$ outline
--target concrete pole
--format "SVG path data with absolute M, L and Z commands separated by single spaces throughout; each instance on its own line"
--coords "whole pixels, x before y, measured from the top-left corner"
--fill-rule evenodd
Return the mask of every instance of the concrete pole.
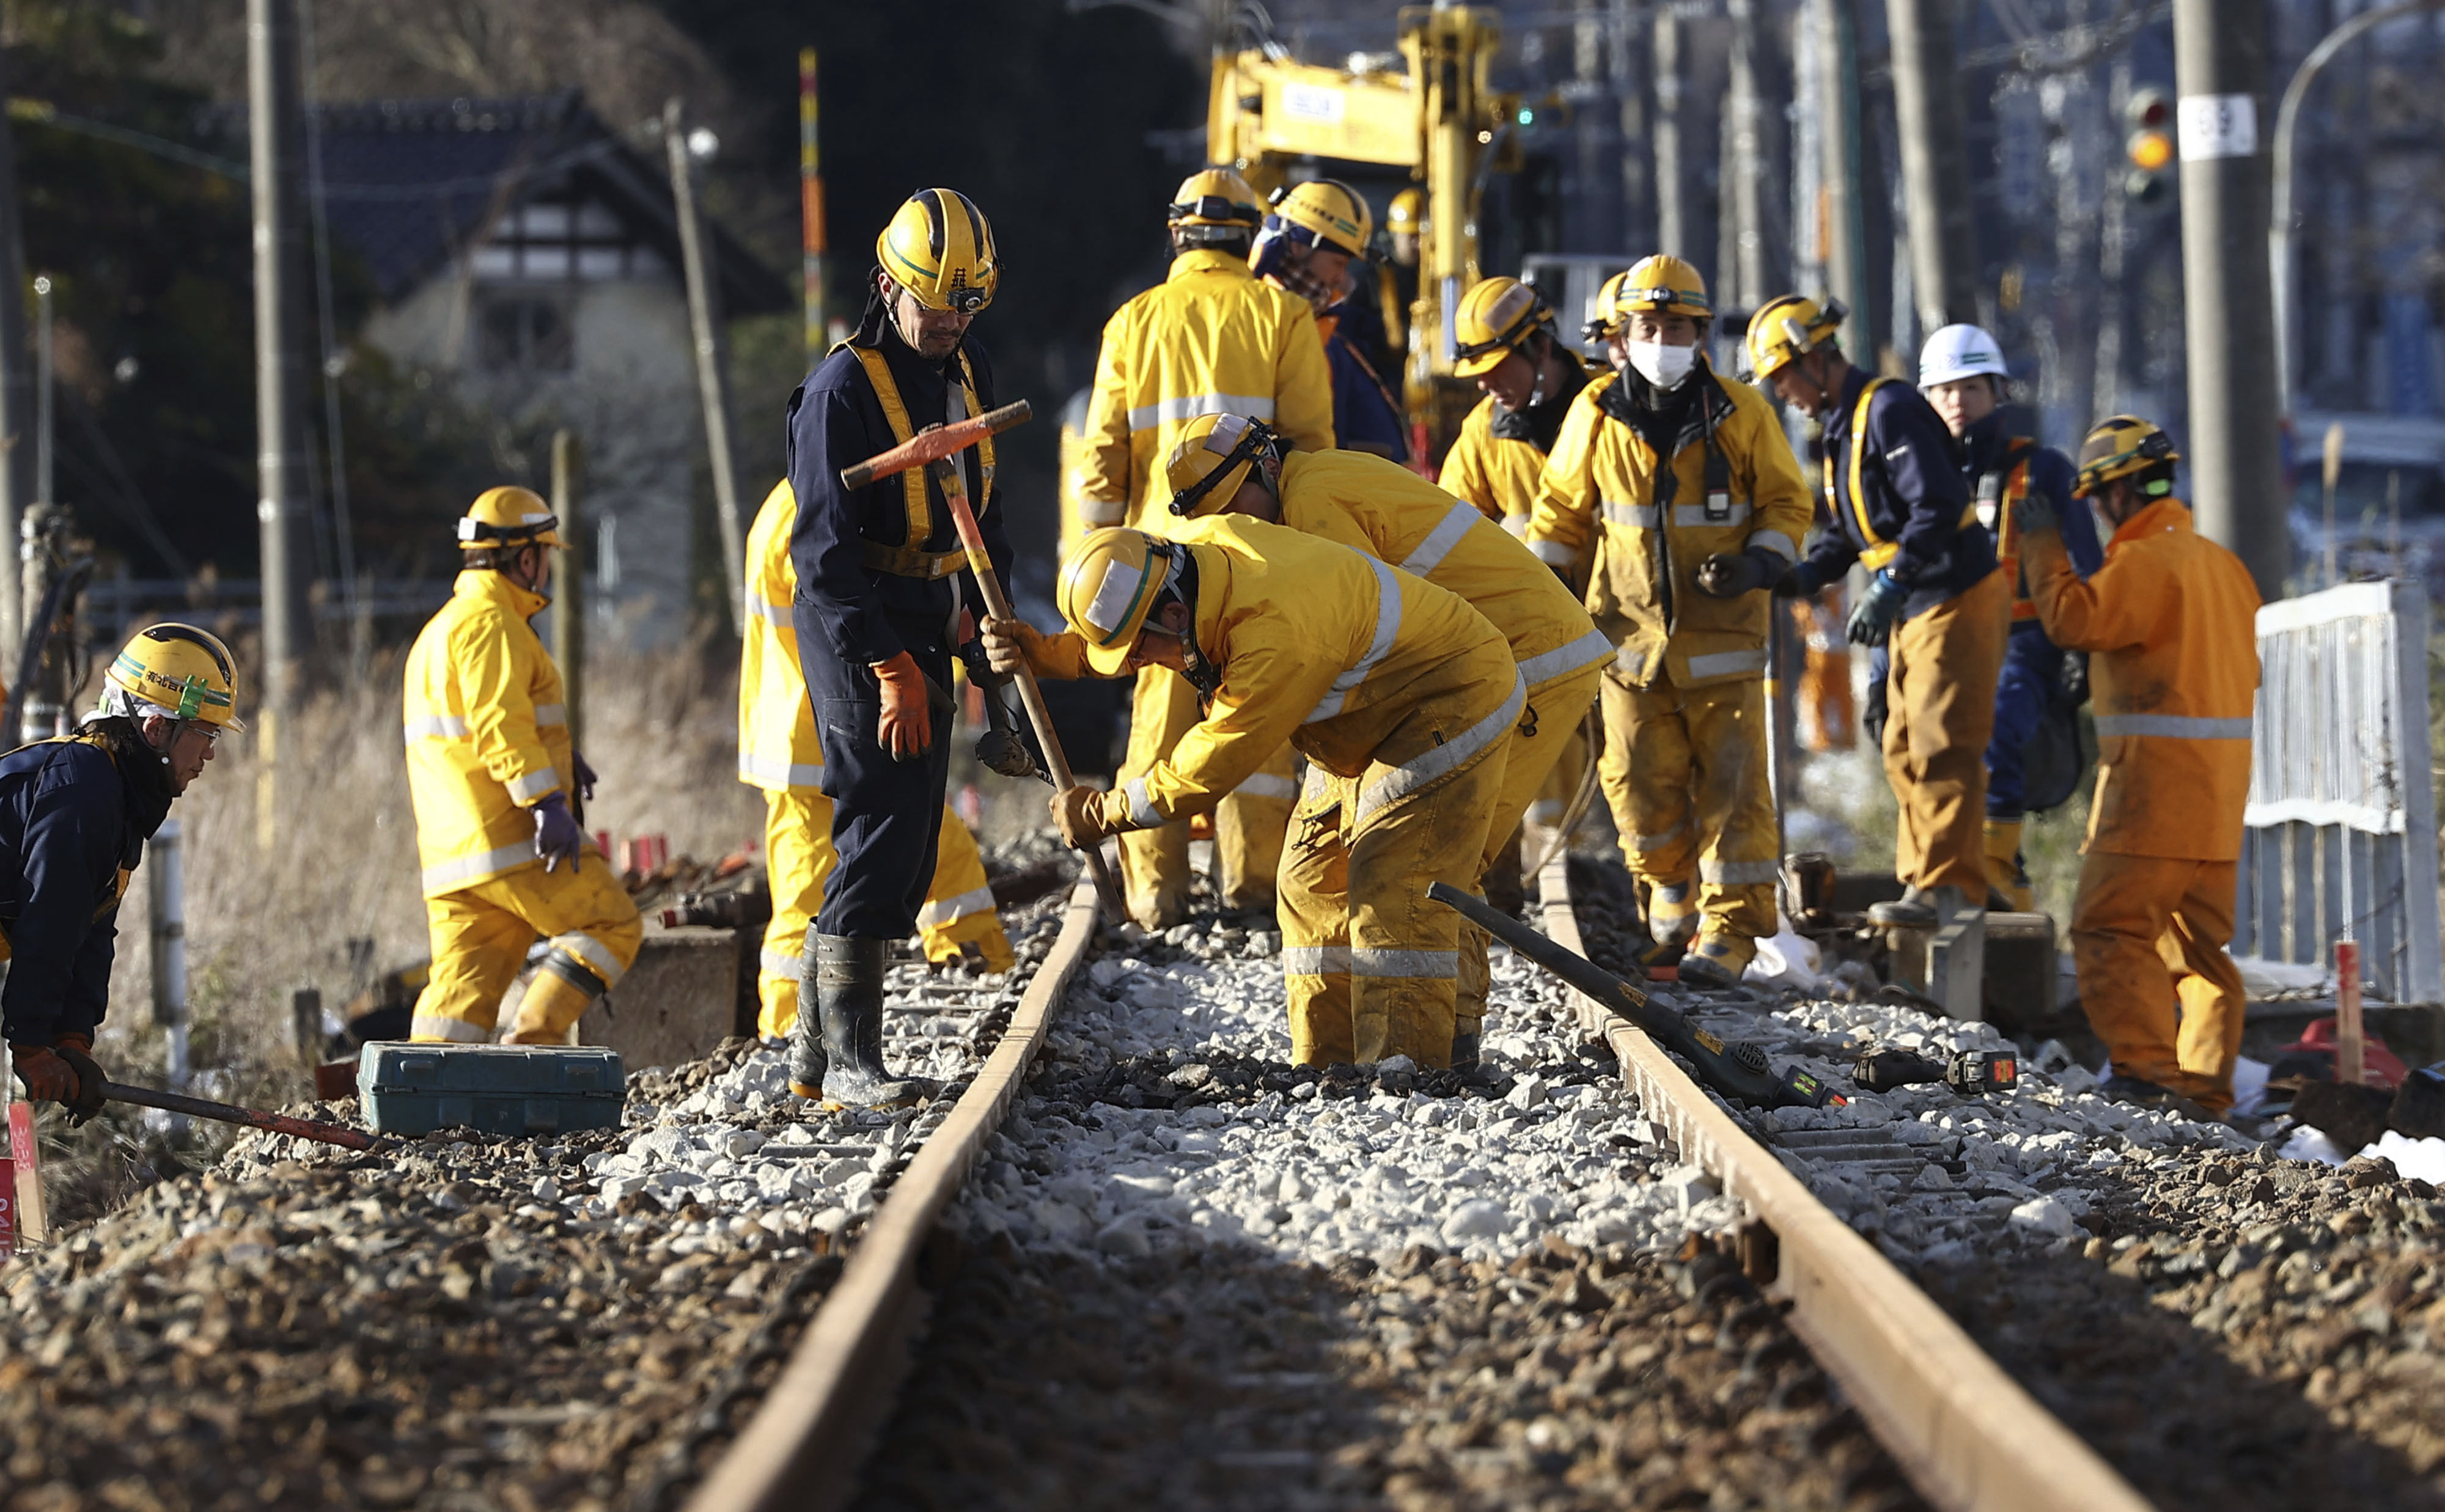
M 2269 42 L 2265 0 L 2175 0 L 2174 15 L 2180 169 L 2189 436 L 2175 439 L 2189 464 L 2193 502 L 2200 531 L 2241 555 L 2267 600 L 2282 594 L 2290 561 L 2282 483 L 2274 329 L 2268 271 L 2269 164 L 2260 128 L 2268 87 Z
M 1725 155 L 1733 171 L 1726 201 L 1726 217 L 1731 224 L 1732 257 L 1722 272 L 1737 292 L 1723 304 L 1732 309 L 1753 309 L 1782 290 L 1767 287 L 1778 275 L 1771 271 L 1765 219 L 1768 154 L 1765 146 L 1764 112 L 1758 83 L 1758 56 L 1762 44 L 1757 0 L 1731 0 L 1728 9 L 1733 29 L 1729 66 L 1729 149 Z
M 304 155 L 295 0 L 248 0 L 251 164 L 254 275 L 263 679 L 262 704 L 255 723 L 258 757 L 257 842 L 267 851 L 276 844 L 280 800 L 277 780 L 280 742 L 300 693 L 304 658 L 310 644 L 308 525 L 309 459 L 306 454 L 301 405 L 307 390 L 305 325 L 297 297 L 304 252 L 299 175 Z
M 1656 246 L 1648 250 L 1686 258 L 1691 253 L 1690 237 L 1693 232 L 1689 201 L 1689 177 L 1685 160 L 1684 96 L 1686 91 L 1683 25 L 1670 7 L 1659 7 L 1655 12 L 1653 28 L 1653 82 L 1655 108 L 1651 136 L 1653 144 Z
M 1823 184 L 1828 211 L 1827 272 L 1828 291 L 1851 308 L 1851 322 L 1844 333 L 1844 345 L 1873 365 L 1874 349 L 1863 335 L 1872 307 L 1868 270 L 1862 157 L 1862 118 L 1853 0 L 1816 0 L 1815 10 L 1822 30 L 1819 60 L 1827 72 L 1822 88 L 1826 106 Z
M 0 110 L 0 561 L 13 562 L 18 551 L 22 513 L 33 500 L 32 446 L 21 443 L 29 439 L 32 402 L 24 299 L 26 274 L 11 126 L 5 110 Z M 0 667 L 14 668 L 26 608 L 19 601 L 17 569 L 0 570 Z M 7 94 L 5 49 L 0 49 L 0 98 Z
M 699 386 L 703 414 L 734 636 L 744 636 L 744 532 L 737 495 L 731 439 L 726 351 L 702 224 L 698 212 L 682 103 L 675 97 L 665 103 L 663 121 L 667 160 L 681 243 Z
M 1639 83 L 1638 34 L 1633 29 L 1633 0 L 1614 0 L 1610 76 L 1618 109 L 1620 194 L 1621 215 L 1612 251 L 1633 254 L 1653 245 L 1652 159 L 1646 155 L 1650 142 L 1647 105 Z
M 557 559 L 551 616 L 553 656 L 561 671 L 567 724 L 574 746 L 582 750 L 584 739 L 584 694 L 586 651 L 585 586 L 586 578 L 579 488 L 580 455 L 576 436 L 566 428 L 554 433 L 551 451 L 551 507 L 564 546 Z
M 1965 140 L 1966 125 L 1957 79 L 1951 0 L 1887 0 L 1895 105 L 1906 199 L 1913 289 L 1922 332 L 1976 318 L 1977 249 Z

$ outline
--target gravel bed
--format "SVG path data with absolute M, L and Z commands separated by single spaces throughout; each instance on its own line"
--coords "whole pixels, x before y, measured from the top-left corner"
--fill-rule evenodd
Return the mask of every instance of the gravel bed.
M 1407 1066 L 1291 1068 L 1275 935 L 1204 917 L 1147 942 L 1121 931 L 1073 987 L 1022 1097 L 949 1220 L 968 1253 L 943 1293 L 915 1372 L 868 1469 L 868 1507 L 1328 1507 L 1872 1506 L 1914 1504 L 1887 1459 L 1714 1241 L 1738 1210 L 1660 1140 L 1602 1048 L 1581 1045 L 1558 987 L 1498 951 L 1486 1070 L 1466 1077 Z
M 935 1104 L 895 1114 L 820 1114 L 787 1094 L 781 1055 L 741 1039 L 689 1066 L 632 1073 L 625 1127 L 535 1141 L 443 1130 L 385 1155 L 364 1155 L 249 1132 L 210 1171 L 151 1185 L 117 1213 L 65 1236 L 0 1279 L 0 1509 L 336 1507 L 624 1509 L 669 1507 L 744 1420 L 838 1273 L 839 1256 L 1007 1019 L 1021 977 L 1049 952 L 1064 900 L 1055 897 L 1006 916 L 1023 967 L 1007 980 L 895 966 L 890 1000 L 916 1009 L 886 1019 L 888 1055 L 947 1083 Z M 345 1122 L 354 1104 L 310 1110 Z

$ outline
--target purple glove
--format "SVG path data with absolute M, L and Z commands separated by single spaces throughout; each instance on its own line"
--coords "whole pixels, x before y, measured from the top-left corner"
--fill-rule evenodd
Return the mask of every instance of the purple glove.
M 584 759 L 582 753 L 572 750 L 572 760 L 575 771 L 575 783 L 580 800 L 589 802 L 594 798 L 598 775 Z
M 531 810 L 535 825 L 534 843 L 536 856 L 545 862 L 547 873 L 554 871 L 559 862 L 566 860 L 575 873 L 580 861 L 583 833 L 571 812 L 566 795 L 555 791 L 537 802 Z

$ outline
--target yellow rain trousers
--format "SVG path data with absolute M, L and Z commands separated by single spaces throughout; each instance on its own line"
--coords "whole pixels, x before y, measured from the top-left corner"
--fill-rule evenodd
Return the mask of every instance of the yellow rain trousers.
M 1298 797 L 1295 753 L 1285 744 L 1214 809 L 1215 848 L 1222 906 L 1232 909 L 1260 911 L 1272 907 L 1284 834 Z M 1184 820 L 1119 835 L 1125 904 L 1133 921 L 1149 931 L 1168 928 L 1181 921 L 1190 883 L 1189 824 Z M 1140 777 L 1172 755 L 1180 738 L 1202 718 L 1195 688 L 1184 677 L 1164 667 L 1148 666 L 1137 673 L 1128 750 L 1116 780 L 1122 784 Z
M 1278 904 L 1295 1046 L 1301 1060 L 1407 1055 L 1423 1066 L 1447 1067 L 1460 967 L 1459 916 L 1423 897 L 1434 880 L 1471 890 L 1482 869 L 1508 738 L 1526 708 L 1525 684 L 1503 634 L 1459 596 L 1361 553 L 1281 526 L 1226 514 L 1180 523 L 1172 534 L 1187 545 L 1198 569 L 1194 635 L 1222 680 L 1204 719 L 1179 740 L 1173 756 L 1098 799 L 1105 823 L 1118 829 L 1149 827 L 1211 810 L 1288 741 L 1310 759 L 1316 798 L 1342 784 L 1330 823 L 1318 816 L 1285 851 Z M 1331 967 L 1350 972 L 1346 1012 L 1324 1005 Z M 1059 648 L 1046 647 L 1039 671 L 1068 660 Z
M 1658 941 L 1687 940 L 1694 931 L 1702 942 L 1748 942 L 1776 933 L 1777 837 L 1771 793 L 1764 776 L 1769 731 L 1763 681 L 1753 678 L 1681 690 L 1666 677 L 1639 688 L 1608 670 L 1600 690 L 1608 737 L 1598 775 L 1618 824 L 1625 863 L 1649 891 L 1650 928 Z
M 2222 1113 L 2233 1101 L 2231 1075 L 2244 1026 L 2245 990 L 2225 947 L 2233 932 L 2236 871 L 2250 775 L 2254 696 L 2260 674 L 2253 629 L 2260 599 L 2249 574 L 2233 553 L 2197 534 L 2186 505 L 2165 498 L 2126 520 L 2107 544 L 2103 568 L 2083 583 L 2053 532 L 2023 537 L 2022 553 L 2042 624 L 2056 644 L 2091 653 L 2092 702 L 2100 747 L 2100 770 L 2070 935 L 2084 1011 L 2119 1073 L 2156 1082 Z
M 805 931 L 821 904 L 823 882 L 837 860 L 831 840 L 832 803 L 820 791 L 823 756 L 797 654 L 791 607 L 796 581 L 789 548 L 796 513 L 793 492 L 786 478 L 775 486 L 761 507 L 746 541 L 748 629 L 741 645 L 738 780 L 764 791 L 767 802 L 766 856 L 774 907 L 758 961 L 759 1033 L 768 1037 L 786 1036 L 795 1021 Z M 919 915 L 919 934 L 930 961 L 957 959 L 962 943 L 976 943 L 993 971 L 1007 970 L 1013 961 L 973 835 L 946 805 L 928 900 Z
M 553 948 L 528 984 L 509 1043 L 563 1044 L 592 999 L 616 985 L 639 954 L 643 923 L 616 873 L 588 839 L 576 870 L 562 867 L 548 874 L 539 861 L 476 885 L 426 899 L 433 961 L 430 976 L 414 1008 L 410 1037 L 416 1041 L 475 1043 L 492 1038 L 502 998 L 524 965 L 529 949 L 540 936 Z
M 807 927 L 821 907 L 823 883 L 837 860 L 831 842 L 832 801 L 814 790 L 786 789 L 767 791 L 766 849 L 774 909 L 764 936 L 758 961 L 758 1035 L 768 1038 L 787 1037 L 796 1021 Z M 919 912 L 919 938 L 929 961 L 959 960 L 964 943 L 975 943 L 992 972 L 1008 971 L 1015 958 L 999 919 L 978 845 L 966 825 L 945 805 L 938 845 L 938 859 L 926 904 Z
M 1988 886 L 1984 836 L 1986 775 L 1983 754 L 1991 736 L 1995 687 L 2006 645 L 2012 578 L 1999 569 L 1957 595 L 1893 626 L 1882 761 L 1898 808 L 1894 870 L 1901 882 L 1927 889 L 1953 886 L 1973 901 L 1985 899 Z

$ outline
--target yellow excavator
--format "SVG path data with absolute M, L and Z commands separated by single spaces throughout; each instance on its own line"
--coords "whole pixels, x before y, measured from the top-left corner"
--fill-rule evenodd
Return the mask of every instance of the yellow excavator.
M 1489 176 L 1521 167 L 1521 99 L 1491 88 L 1488 71 L 1501 44 L 1500 11 L 1484 6 L 1405 7 L 1398 14 L 1401 68 L 1392 55 L 1354 56 L 1348 69 L 1300 63 L 1274 48 L 1217 49 L 1212 65 L 1207 132 L 1208 161 L 1236 167 L 1263 195 L 1288 180 L 1319 176 L 1384 179 L 1384 169 L 1400 170 L 1424 192 L 1424 211 L 1415 217 L 1416 289 L 1405 322 L 1388 318 L 1387 326 L 1404 359 L 1404 404 L 1412 433 L 1412 455 L 1423 462 L 1440 457 L 1478 396 L 1472 384 L 1454 376 L 1453 316 L 1462 294 L 1479 278 L 1479 217 Z M 1365 165 L 1376 173 L 1345 174 L 1338 164 Z

